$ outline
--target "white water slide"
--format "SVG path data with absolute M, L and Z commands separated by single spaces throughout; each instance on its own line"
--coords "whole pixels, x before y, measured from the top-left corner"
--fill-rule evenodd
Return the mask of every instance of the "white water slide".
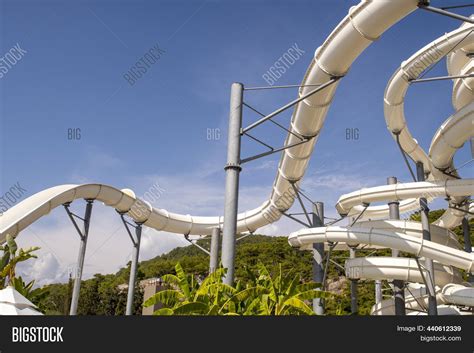
M 310 249 L 313 243 L 326 242 L 354 245 L 361 244 L 375 248 L 392 248 L 435 260 L 435 277 L 442 303 L 473 306 L 473 290 L 463 285 L 458 268 L 473 273 L 473 254 L 461 251 L 453 233 L 449 230 L 460 223 L 466 209 L 473 209 L 465 202 L 474 191 L 474 179 L 460 179 L 454 170 L 453 157 L 455 153 L 473 134 L 474 90 L 474 78 L 454 79 L 453 96 L 454 114 L 444 122 L 435 135 L 428 153 L 423 150 L 409 132 L 404 114 L 404 98 L 410 85 L 409 80 L 416 79 L 421 72 L 448 53 L 448 71 L 451 76 L 473 74 L 474 60 L 468 54 L 474 52 L 474 25 L 465 23 L 460 28 L 437 39 L 403 62 L 388 84 L 385 94 L 385 116 L 390 133 L 399 140 L 401 147 L 414 161 L 423 163 L 427 181 L 372 187 L 341 196 L 336 206 L 339 213 L 350 217 L 362 214 L 354 227 L 324 227 L 301 230 L 290 235 L 289 242 L 292 246 Z M 180 234 L 209 235 L 216 228 L 222 228 L 223 217 L 204 217 L 178 214 L 159 209 L 140 199 L 129 189 L 122 190 L 103 184 L 63 185 L 50 188 L 29 197 L 0 216 L 0 242 L 4 241 L 7 234 L 14 236 L 55 208 L 78 199 L 97 200 L 129 216 L 137 222 L 157 230 Z M 346 16 L 317 50 L 303 80 L 299 93 L 300 97 L 311 91 L 311 86 L 324 84 L 334 77 L 343 77 L 360 54 L 394 24 L 417 9 L 418 0 L 370 0 L 351 8 Z M 252 232 L 279 219 L 291 206 L 295 199 L 291 183 L 299 184 L 303 177 L 339 81 L 298 103 L 295 107 L 285 145 L 297 143 L 297 136 L 313 137 L 310 141 L 283 151 L 269 199 L 257 208 L 239 214 L 237 220 L 237 233 Z M 346 264 L 348 277 L 372 279 L 402 279 L 409 282 L 421 283 L 421 275 L 416 273 L 413 260 L 404 258 L 379 258 L 350 259 Z M 438 197 L 448 198 L 450 206 L 444 215 L 431 227 L 432 241 L 423 240 L 421 223 L 383 220 L 388 216 L 388 206 L 363 206 L 375 202 L 400 201 L 400 213 L 418 209 L 420 196 L 431 200 Z M 383 302 L 373 310 L 377 314 L 391 314 L 390 302 Z M 407 294 L 407 308 L 425 297 L 421 294 L 412 298 Z M 435 50 L 438 55 L 429 55 Z

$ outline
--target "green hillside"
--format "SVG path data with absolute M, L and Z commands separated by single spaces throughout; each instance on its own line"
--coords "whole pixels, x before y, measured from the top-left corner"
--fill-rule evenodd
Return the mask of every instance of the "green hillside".
M 244 282 L 249 279 L 246 268 L 255 271 L 256 265 L 259 261 L 266 265 L 270 271 L 276 272 L 280 263 L 284 271 L 293 271 L 301 275 L 302 279 L 311 280 L 312 264 L 312 254 L 308 251 L 301 251 L 291 248 L 287 241 L 287 237 L 272 237 L 260 235 L 252 235 L 238 241 L 236 249 L 236 278 Z M 128 283 L 129 267 L 122 269 L 115 274 L 104 275 L 98 274 L 91 279 L 84 281 L 82 285 L 78 313 L 82 315 L 121 315 L 125 312 L 126 296 L 126 290 L 120 290 L 118 286 Z M 205 277 L 208 273 L 209 257 L 195 246 L 189 246 L 176 248 L 168 253 L 140 263 L 138 276 L 139 280 L 161 276 L 168 273 L 174 273 L 175 264 L 179 261 L 186 272 Z M 342 270 L 332 263 L 329 268 L 328 283 L 328 290 L 342 295 L 327 301 L 327 313 L 335 316 L 337 304 L 342 306 L 345 314 L 350 314 L 350 308 L 349 281 L 345 278 Z M 43 311 L 48 314 L 66 314 L 68 310 L 72 285 L 68 284 L 54 284 L 45 287 L 49 289 L 50 294 L 38 304 Z M 374 302 L 374 283 L 360 281 L 358 286 L 359 296 L 359 315 L 370 315 L 370 309 Z M 349 256 L 348 252 L 342 251 L 335 251 L 331 257 L 343 266 L 345 258 Z M 137 288 L 138 293 L 135 303 L 135 314 L 141 314 L 142 295 L 141 290 Z M 434 220 L 442 214 L 443 210 L 438 210 L 430 213 L 430 221 Z M 386 256 L 390 254 L 389 249 L 370 256 Z M 459 240 L 463 243 L 461 226 L 454 230 L 459 236 Z M 199 244 L 205 247 L 209 248 L 209 241 L 203 239 Z M 371 251 L 358 251 L 358 256 L 367 256 Z M 471 238 L 474 242 L 473 231 L 473 225 L 471 220 Z M 414 214 L 411 219 L 418 220 L 420 215 Z

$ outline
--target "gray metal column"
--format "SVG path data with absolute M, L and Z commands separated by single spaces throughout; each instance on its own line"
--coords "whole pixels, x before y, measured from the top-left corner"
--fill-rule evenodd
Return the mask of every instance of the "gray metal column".
M 462 225 L 464 240 L 464 248 L 466 252 L 471 253 L 472 251 L 472 244 L 470 236 L 470 228 L 469 221 L 467 216 L 465 216 L 462 221 Z M 468 274 L 468 282 L 473 283 L 474 283 L 474 277 L 472 274 Z
M 350 282 L 351 312 L 354 315 L 358 313 L 358 291 L 357 284 L 358 280 L 354 279 L 351 279 Z M 350 258 L 355 258 L 356 256 L 356 252 L 355 247 L 351 246 L 350 247 Z
M 210 267 L 209 272 L 212 273 L 218 268 L 219 245 L 220 235 L 220 230 L 219 228 L 216 228 L 212 229 L 211 239 L 210 250 Z
M 382 293 L 382 281 L 380 280 L 376 280 L 375 283 L 375 303 L 378 304 L 382 301 L 383 298 Z
M 406 315 L 405 303 L 404 288 L 404 281 L 400 280 L 393 280 L 393 290 L 395 306 L 395 315 Z M 400 219 L 399 206 L 399 201 L 392 201 L 388 203 L 389 209 L 389 219 L 398 220 Z M 397 184 L 397 177 L 390 177 L 386 179 L 388 185 L 392 185 Z M 392 249 L 392 257 L 399 257 L 399 249 Z
M 87 203 L 85 212 L 82 235 L 80 233 L 80 245 L 77 263 L 77 267 L 74 282 L 70 311 L 70 315 L 76 315 L 78 306 L 82 276 L 87 243 L 89 231 L 91 215 L 92 212 L 93 200 L 86 200 Z
M 127 299 L 126 311 L 126 315 L 133 315 L 134 294 L 135 290 L 136 278 L 138 266 L 140 248 L 142 229 L 142 225 L 138 223 L 135 229 L 136 239 L 133 243 L 133 252 L 130 271 L 128 290 Z
M 313 262 L 312 266 L 313 274 L 313 281 L 317 283 L 321 283 L 323 286 L 324 274 L 324 266 L 323 262 L 324 256 L 324 243 L 313 243 Z M 313 212 L 312 227 L 324 227 L 324 204 L 321 202 L 317 202 L 313 207 Z M 318 315 L 324 315 L 324 310 L 323 301 L 319 298 L 315 298 L 313 301 L 313 311 Z M 319 287 L 315 290 L 321 290 Z
M 426 268 L 429 274 L 426 276 L 427 284 L 430 288 L 426 288 L 429 295 L 428 300 L 428 315 L 437 315 L 437 305 L 435 289 L 435 280 L 434 275 L 433 260 L 426 258 L 425 263 Z M 430 225 L 428 216 L 429 214 L 429 210 L 427 200 L 424 196 L 420 198 L 421 216 L 422 229 L 423 235 L 423 239 L 426 240 L 431 241 Z M 416 162 L 417 174 L 417 180 L 420 182 L 425 180 L 424 166 L 422 162 Z
M 225 167 L 226 175 L 225 196 L 223 232 L 222 247 L 222 265 L 227 271 L 224 281 L 225 284 L 232 285 L 234 280 L 235 246 L 236 238 L 236 230 L 238 206 L 239 174 L 241 170 L 240 161 L 240 152 L 242 119 L 243 85 L 240 83 L 233 83 L 231 89 L 230 109 L 228 135 L 227 163 Z

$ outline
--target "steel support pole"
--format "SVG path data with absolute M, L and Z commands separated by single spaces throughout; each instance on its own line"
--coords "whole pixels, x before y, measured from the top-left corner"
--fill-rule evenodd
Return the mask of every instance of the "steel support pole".
M 462 225 L 464 240 L 464 248 L 466 252 L 471 253 L 472 251 L 472 244 L 470 236 L 470 228 L 469 221 L 467 216 L 465 216 L 462 221 Z M 473 283 L 474 283 L 474 277 L 473 275 L 469 273 L 468 276 L 468 282 Z
M 80 233 L 80 246 L 78 255 L 77 266 L 75 276 L 72 296 L 70 310 L 70 315 L 76 315 L 78 306 L 82 276 L 87 243 L 89 231 L 91 215 L 92 213 L 93 200 L 86 200 L 86 207 L 85 214 L 83 222 L 83 230 L 81 235 Z
M 352 315 L 356 315 L 358 312 L 358 291 L 357 284 L 358 280 L 356 279 L 351 279 L 350 282 L 351 312 Z M 350 246 L 350 258 L 355 258 L 356 256 L 356 252 L 355 247 Z
M 375 303 L 378 304 L 382 301 L 383 298 L 382 293 L 382 281 L 380 280 L 376 280 L 375 283 Z
M 400 280 L 393 280 L 393 291 L 395 306 L 395 315 L 406 315 L 405 305 L 404 286 L 404 281 Z M 388 203 L 389 209 L 389 219 L 396 220 L 400 219 L 399 205 L 399 201 L 392 201 Z M 386 179 L 388 185 L 392 185 L 397 184 L 397 177 L 390 177 Z M 392 249 L 392 257 L 398 257 L 399 253 L 398 249 Z
M 140 246 L 141 240 L 142 228 L 141 224 L 137 224 L 135 228 L 136 239 L 133 243 L 133 252 L 130 270 L 129 282 L 128 289 L 126 311 L 126 315 L 133 315 L 134 298 L 136 279 L 139 258 Z
M 219 245 L 220 235 L 220 230 L 219 228 L 216 228 L 212 229 L 211 239 L 210 250 L 210 265 L 209 272 L 212 273 L 218 268 Z
M 243 92 L 244 86 L 240 83 L 233 83 L 231 88 L 230 109 L 228 134 L 227 159 L 227 163 L 225 167 L 226 175 L 225 196 L 223 232 L 222 247 L 222 266 L 228 270 L 224 279 L 224 283 L 228 285 L 232 285 L 234 280 L 234 272 L 236 235 L 238 204 L 239 174 L 241 170 L 240 162 L 242 115 Z
M 433 263 L 433 259 L 426 258 L 425 262 L 425 266 L 428 272 L 427 279 L 427 285 L 431 288 L 427 288 L 427 293 L 429 294 L 428 311 L 428 315 L 437 315 L 437 305 L 435 287 L 435 283 Z M 421 218 L 423 237 L 424 240 L 431 241 L 430 225 L 428 215 L 429 217 L 429 210 L 427 200 L 425 197 L 420 197 Z M 417 180 L 420 182 L 424 181 L 425 179 L 424 167 L 422 162 L 416 162 L 417 174 Z
M 324 274 L 324 266 L 323 262 L 324 256 L 324 243 L 313 243 L 313 262 L 312 266 L 313 274 L 313 281 L 317 283 L 321 283 L 321 286 L 323 286 Z M 321 202 L 316 202 L 313 206 L 313 212 L 312 227 L 324 227 L 324 204 Z M 324 315 L 324 307 L 323 302 L 321 298 L 314 298 L 313 301 L 313 311 L 318 315 Z M 315 290 L 321 290 L 319 287 Z

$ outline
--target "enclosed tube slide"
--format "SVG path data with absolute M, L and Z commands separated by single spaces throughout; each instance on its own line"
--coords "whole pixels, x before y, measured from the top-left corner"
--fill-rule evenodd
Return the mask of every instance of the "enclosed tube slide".
M 222 227 L 223 217 L 201 217 L 172 213 L 162 209 L 153 208 L 145 202 L 136 198 L 130 190 L 122 191 L 106 185 L 88 184 L 86 185 L 63 185 L 46 190 L 13 207 L 0 217 L 0 242 L 9 233 L 14 235 L 47 213 L 53 208 L 78 198 L 86 198 L 97 199 L 122 212 L 127 212 L 132 218 L 158 230 L 182 234 L 192 234 L 203 235 L 211 233 L 212 228 Z M 334 77 L 345 76 L 353 62 L 372 42 L 380 37 L 384 31 L 417 8 L 418 0 L 408 0 L 389 1 L 381 0 L 371 0 L 362 2 L 349 10 L 349 13 L 316 51 L 315 56 L 304 77 L 301 85 L 313 85 L 325 83 Z M 291 121 L 290 132 L 286 139 L 286 144 L 296 143 L 294 134 L 312 138 L 309 142 L 286 150 L 282 154 L 270 198 L 259 207 L 238 215 L 237 232 L 253 231 L 277 220 L 281 217 L 281 212 L 290 208 L 295 198 L 290 182 L 299 183 L 303 177 L 315 144 L 336 90 L 339 81 L 296 105 Z M 299 92 L 300 97 L 309 92 L 311 87 L 302 87 Z M 140 216 L 135 213 L 132 209 L 140 209 Z
M 360 220 L 383 217 L 387 216 L 387 206 L 366 206 L 375 202 L 400 201 L 400 213 L 419 208 L 419 197 L 430 199 L 444 196 L 452 207 L 472 210 L 472 205 L 466 204 L 466 198 L 474 192 L 474 181 L 470 179 L 460 180 L 453 164 L 454 153 L 474 135 L 474 110 L 473 79 L 454 79 L 453 104 L 456 112 L 443 123 L 434 136 L 428 154 L 420 146 L 409 132 L 404 115 L 404 99 L 411 81 L 419 77 L 421 73 L 448 53 L 448 71 L 450 75 L 458 76 L 472 73 L 474 45 L 474 25 L 463 24 L 459 29 L 449 33 L 427 45 L 402 64 L 400 69 L 392 76 L 385 92 L 385 115 L 388 129 L 408 156 L 416 162 L 422 162 L 428 178 L 426 182 L 402 183 L 363 189 L 341 196 L 335 207 L 341 215 L 355 215 L 365 211 Z M 421 224 L 416 222 L 392 221 L 359 221 L 352 227 L 323 227 L 303 230 L 290 234 L 289 241 L 291 245 L 305 249 L 311 249 L 314 242 L 344 242 L 351 245 L 361 244 L 370 245 L 374 244 L 407 252 L 419 257 L 426 257 L 434 260 L 435 278 L 440 314 L 463 314 L 456 306 L 474 306 L 474 288 L 463 282 L 458 267 L 472 273 L 474 254 L 461 251 L 456 237 L 447 229 L 458 225 L 466 212 L 450 208 L 430 228 L 432 237 L 430 242 L 423 239 Z M 385 279 L 415 282 L 416 291 L 406 291 L 406 309 L 415 313 L 425 310 L 427 302 L 426 289 L 418 284 L 424 281 L 416 260 L 411 258 L 374 257 L 348 259 L 345 264 L 347 277 L 353 279 L 381 280 Z M 374 315 L 394 315 L 394 299 L 389 299 L 375 305 L 372 311 Z
M 368 228 L 355 226 L 350 228 L 333 226 L 328 226 L 301 230 L 290 235 L 289 242 L 292 246 L 300 247 L 301 245 L 326 242 L 343 242 L 351 245 L 364 244 L 372 244 L 389 248 L 397 249 L 420 257 L 426 257 L 437 261 L 443 264 L 457 267 L 472 273 L 474 270 L 474 253 L 469 253 L 430 241 L 425 240 L 421 237 L 416 237 L 395 231 L 390 231 L 373 228 Z
M 474 306 L 472 288 L 456 284 L 448 284 L 441 288 L 436 286 L 436 297 L 438 305 L 438 315 L 472 315 L 472 312 L 468 309 Z M 425 286 L 415 283 L 409 283 L 405 291 L 405 303 L 407 315 L 426 315 L 426 309 L 428 305 L 428 298 Z M 372 308 L 371 315 L 395 315 L 395 303 L 393 297 L 376 304 Z
M 360 257 L 346 260 L 345 266 L 346 276 L 351 279 L 376 280 L 383 280 L 387 279 L 400 280 L 407 282 L 423 283 L 423 279 L 420 272 L 416 260 L 412 258 L 406 258 L 400 257 L 396 258 L 390 257 Z M 443 265 L 439 263 L 435 263 L 434 269 L 435 271 L 436 285 L 441 286 L 449 284 L 461 284 L 463 281 L 461 274 L 451 266 Z

